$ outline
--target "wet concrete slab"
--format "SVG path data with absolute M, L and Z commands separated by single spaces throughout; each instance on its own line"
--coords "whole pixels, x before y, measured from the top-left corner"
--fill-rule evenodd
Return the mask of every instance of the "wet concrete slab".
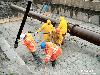
M 12 48 L 19 57 L 20 55 L 20 57 L 25 63 L 25 64 L 31 72 L 35 75 L 62 75 L 60 74 L 65 75 L 84 75 L 86 73 L 88 75 L 90 74 L 93 75 L 94 72 L 95 75 L 99 75 L 100 73 L 100 62 L 98 62 L 97 58 L 94 56 L 99 53 L 100 49 L 100 47 L 92 44 L 86 41 L 74 36 L 70 36 L 68 33 L 66 36 L 66 41 L 65 45 L 62 46 L 63 52 L 63 53 L 59 58 L 58 60 L 55 68 L 52 68 L 51 63 L 47 64 L 49 65 L 42 64 L 41 66 L 37 67 L 37 65 L 36 65 L 34 60 L 31 54 L 27 49 L 25 46 L 20 43 L 19 44 L 18 48 L 17 49 L 13 49 L 13 47 L 16 37 L 17 34 L 21 23 L 21 21 L 16 21 L 18 22 L 13 22 L 5 25 L 1 25 L 0 28 L 1 31 L 2 29 L 2 36 L 5 37 L 6 40 L 10 46 L 10 48 Z M 33 20 L 27 19 L 26 24 L 25 22 L 25 26 L 23 30 L 24 31 L 26 32 L 29 31 L 35 32 L 37 28 L 38 29 L 41 25 L 41 22 L 38 21 L 34 19 Z M 40 45 L 41 41 L 39 40 L 38 41 L 37 52 L 43 60 L 44 57 L 42 51 L 40 49 Z M 20 75 L 25 72 L 23 70 L 21 73 L 19 70 L 16 72 L 14 68 L 14 70 L 16 74 L 14 75 L 18 74 L 18 72 L 20 72 L 19 75 Z M 35 37 L 33 32 L 32 34 L 34 39 L 37 40 L 37 37 L 36 35 Z M 16 67 L 21 69 L 25 68 L 27 71 L 27 68 L 25 67 Z M 14 60 L 12 56 L 11 59 L 15 61 L 15 58 Z M 12 68 L 8 68 L 11 70 L 12 70 Z M 76 42 L 74 41 L 72 40 L 76 40 Z M 13 66 L 11 67 L 15 68 Z M 3 47 L 5 50 L 4 46 Z M 14 51 L 9 51 L 12 52 Z M 27 74 L 30 75 L 32 74 Z M 14 65 L 16 64 L 12 64 Z M 39 39 L 39 36 L 38 38 Z
M 12 69 L 13 71 L 12 73 L 15 72 L 15 73 L 18 72 L 19 74 L 18 75 L 21 75 L 23 74 L 26 75 L 29 74 L 32 75 L 32 73 L 29 71 L 28 67 L 25 64 L 25 62 L 20 58 L 20 56 L 14 51 L 14 49 L 10 47 L 10 45 L 8 44 L 4 37 L 0 37 L 0 47 L 1 47 L 1 49 L 9 60 L 9 62 L 10 64 L 8 64 L 8 65 L 6 64 L 6 62 L 5 62 L 5 65 L 7 65 L 6 68 L 8 68 L 6 69 L 7 71 L 6 72 L 10 70 L 7 70 L 7 69 L 10 69 L 11 70 Z M 5 69 L 4 69 L 5 70 Z M 10 73 L 10 72 L 9 73 Z

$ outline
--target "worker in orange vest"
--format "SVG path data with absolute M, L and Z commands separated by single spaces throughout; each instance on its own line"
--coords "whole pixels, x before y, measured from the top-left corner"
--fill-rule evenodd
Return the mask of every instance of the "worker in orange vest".
M 57 28 L 53 31 L 52 32 L 52 41 L 57 45 L 61 46 L 63 39 L 62 33 L 60 29 L 61 28 Z
M 55 44 L 51 42 L 42 42 L 41 45 L 41 49 L 45 49 L 45 52 L 46 56 L 44 60 L 46 64 L 47 63 L 50 61 L 52 62 L 52 67 L 55 67 L 56 61 L 58 57 L 62 54 L 62 49 L 58 46 Z
M 40 58 L 36 53 L 36 43 L 31 34 L 29 33 L 23 34 L 23 32 L 20 36 L 20 38 L 23 43 L 23 45 L 25 45 L 32 54 L 34 59 L 37 61 L 37 64 L 41 64 L 42 62 Z

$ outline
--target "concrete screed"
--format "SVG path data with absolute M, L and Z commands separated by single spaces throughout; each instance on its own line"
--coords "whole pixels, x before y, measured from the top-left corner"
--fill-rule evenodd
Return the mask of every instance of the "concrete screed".
M 7 75 L 5 74 L 11 75 L 9 74 L 18 75 L 100 75 L 100 63 L 95 56 L 96 56 L 96 54 L 100 53 L 100 47 L 90 43 L 86 41 L 74 36 L 66 35 L 66 41 L 65 45 L 62 46 L 63 52 L 63 53 L 60 57 L 57 62 L 57 64 L 55 68 L 52 68 L 51 64 L 50 63 L 47 65 L 42 64 L 41 66 L 38 66 L 34 60 L 32 56 L 28 51 L 25 46 L 23 46 L 20 42 L 18 48 L 16 49 L 13 48 L 16 37 L 17 34 L 21 23 L 21 21 L 16 21 L 18 22 L 15 22 L 3 24 L 0 25 L 0 32 L 3 32 L 0 35 L 0 46 L 2 50 L 10 60 L 4 61 L 6 66 L 5 67 L 0 64 L 0 75 Z M 37 20 L 33 19 L 34 20 L 27 19 L 27 21 L 23 30 L 26 32 L 26 31 L 30 31 L 34 32 L 41 26 L 41 22 Z M 40 37 L 37 38 L 36 36 L 39 36 L 34 33 L 32 33 L 33 36 L 36 41 L 38 42 L 37 53 L 39 53 L 40 57 L 44 58 L 44 54 L 40 49 L 40 44 L 41 40 L 39 40 Z M 74 41 L 71 40 L 75 39 L 76 40 L 76 44 Z M 14 55 L 16 58 L 17 59 L 13 59 Z M 40 34 L 41 36 L 43 35 L 41 34 Z M 85 22 L 84 24 L 86 25 Z M 88 27 L 91 28 L 93 27 Z M 94 29 L 96 29 L 95 27 Z M 41 39 L 43 39 L 42 37 Z M 35 34 L 35 37 L 34 35 Z M 16 61 L 18 62 L 15 62 Z M 10 63 L 7 63 L 8 62 Z

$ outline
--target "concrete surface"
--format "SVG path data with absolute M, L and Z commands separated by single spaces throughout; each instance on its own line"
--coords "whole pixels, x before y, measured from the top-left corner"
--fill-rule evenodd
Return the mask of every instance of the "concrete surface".
M 15 73 L 15 74 L 22 75 L 23 74 L 23 75 L 28 75 L 28 74 L 32 75 L 31 71 L 28 69 L 28 67 L 26 66 L 25 62 L 20 58 L 20 56 L 14 51 L 14 49 L 10 47 L 10 45 L 7 43 L 7 41 L 4 39 L 4 37 L 2 37 L 0 38 L 0 46 L 4 54 L 7 54 L 5 55 L 9 60 L 8 64 L 6 61 L 4 63 L 2 63 L 4 66 L 3 67 L 5 66 L 5 68 L 3 69 L 4 70 L 4 74 L 2 74 L 2 75 L 4 75 L 6 72 L 8 75 L 10 75 L 11 73 Z M 1 66 L 1 65 L 0 65 Z M 1 74 L 0 74 L 1 75 Z
M 16 21 L 18 22 L 13 22 L 5 24 L 1 24 L 0 27 L 0 32 L 2 32 L 1 36 L 5 38 L 5 39 L 8 43 L 9 47 L 6 46 L 6 47 L 5 48 L 4 47 L 5 46 L 1 45 L 1 48 L 4 48 L 10 49 L 15 51 L 16 53 L 17 51 L 17 55 L 19 55 L 22 60 L 23 61 L 24 61 L 27 68 L 24 66 L 16 67 L 15 65 L 18 63 L 12 63 L 8 64 L 7 69 L 0 68 L 1 75 L 5 75 L 11 73 L 14 75 L 25 75 L 24 72 L 27 75 L 31 75 L 31 72 L 34 75 L 100 75 L 100 63 L 95 56 L 98 54 L 100 54 L 100 47 L 90 43 L 86 41 L 74 36 L 69 36 L 71 35 L 67 34 L 66 37 L 65 45 L 62 46 L 63 52 L 63 53 L 59 58 L 57 62 L 57 64 L 55 68 L 52 68 L 51 63 L 50 63 L 47 65 L 43 64 L 39 66 L 36 63 L 33 58 L 31 54 L 27 49 L 27 48 L 20 43 L 19 44 L 18 48 L 16 49 L 13 48 L 16 37 L 17 34 L 21 23 L 21 21 Z M 30 18 L 28 18 L 26 23 L 25 24 L 23 31 L 30 31 L 34 32 L 41 26 L 41 22 L 37 20 L 33 19 L 34 20 L 30 20 Z M 42 59 L 45 57 L 43 51 L 40 50 L 40 44 L 41 40 L 39 40 L 39 38 L 43 39 L 33 32 L 32 34 L 34 38 L 38 42 L 37 52 Z M 82 23 L 82 26 L 90 28 L 90 29 L 94 29 L 96 32 L 100 28 L 94 25 L 93 26 L 96 28 L 92 28 L 92 26 L 93 25 L 77 21 L 74 21 L 70 19 L 67 20 L 72 21 L 74 22 L 72 23 L 80 23 L 80 26 Z M 25 72 L 24 71 L 28 69 L 30 70 Z M 10 51 L 12 55 L 12 53 L 14 51 Z M 76 42 L 74 41 L 72 40 L 76 40 Z M 42 36 L 42 35 L 43 34 L 39 35 Z M 11 62 L 11 61 L 12 60 L 8 61 Z M 23 71 L 20 70 L 23 69 Z M 4 74 L 2 73 L 3 71 L 4 73 Z M 9 52 L 5 53 L 6 54 Z M 20 68 L 19 70 L 17 69 Z M 35 34 L 35 36 L 33 35 Z M 2 41 L 4 41 L 3 39 Z M 37 37 L 38 36 L 38 39 Z M 8 57 L 9 59 L 9 56 Z M 29 74 L 28 73 L 29 71 Z

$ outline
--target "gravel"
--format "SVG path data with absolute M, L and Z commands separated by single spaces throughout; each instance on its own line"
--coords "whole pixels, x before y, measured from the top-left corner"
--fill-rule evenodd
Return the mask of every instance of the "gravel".
M 20 43 L 19 44 L 18 48 L 16 49 L 12 48 L 14 47 L 14 43 L 16 38 L 16 36 L 20 27 L 21 21 L 16 21 L 18 22 L 13 22 L 0 25 L 0 32 L 3 34 L 0 34 L 0 36 L 4 37 L 7 41 L 11 47 L 16 53 L 17 51 L 17 53 L 25 63 L 28 68 L 33 74 L 34 75 L 62 75 L 60 74 L 65 75 L 100 75 L 100 63 L 95 56 L 98 54 L 100 54 L 100 46 L 97 46 L 93 44 L 79 38 L 74 36 L 70 36 L 70 34 L 68 34 L 66 35 L 66 39 L 65 43 L 62 47 L 63 51 L 62 55 L 58 58 L 57 63 L 55 68 L 52 67 L 50 62 L 48 65 L 43 64 L 39 66 L 36 63 L 33 58 L 31 54 L 27 49 L 27 48 Z M 37 19 L 30 20 L 30 18 L 28 18 L 25 24 L 23 31 L 28 32 L 26 31 L 30 31 L 35 32 L 37 28 L 39 28 L 41 26 L 41 22 L 36 20 Z M 44 54 L 40 49 L 40 44 L 41 40 L 39 40 L 40 37 L 37 38 L 36 36 L 38 36 L 34 33 L 32 33 L 32 34 L 34 38 L 38 42 L 37 52 L 42 59 L 44 58 Z M 14 75 L 22 75 L 21 72 L 18 70 L 16 70 L 20 67 L 14 67 L 16 71 L 17 72 L 12 71 L 10 72 Z M 4 70 L 1 66 L 0 64 L 0 66 L 2 70 L 0 70 L 0 73 L 4 71 Z M 9 73 L 9 69 L 8 71 L 7 68 L 4 75 L 8 73 Z M 14 65 L 15 64 L 10 64 L 13 65 L 12 67 L 7 67 L 11 70 Z M 94 30 L 96 31 L 97 28 L 100 28 L 95 26 Z M 85 22 L 84 26 L 85 28 L 85 24 L 86 24 Z M 74 41 L 72 40 L 76 40 L 76 42 Z M 75 23 L 80 23 L 78 22 L 77 22 Z M 89 27 L 91 28 L 90 25 Z M 34 34 L 36 35 L 35 37 Z M 18 73 L 19 71 L 20 73 Z M 1 75 L 3 75 L 2 73 Z M 31 75 L 30 73 L 29 75 Z

